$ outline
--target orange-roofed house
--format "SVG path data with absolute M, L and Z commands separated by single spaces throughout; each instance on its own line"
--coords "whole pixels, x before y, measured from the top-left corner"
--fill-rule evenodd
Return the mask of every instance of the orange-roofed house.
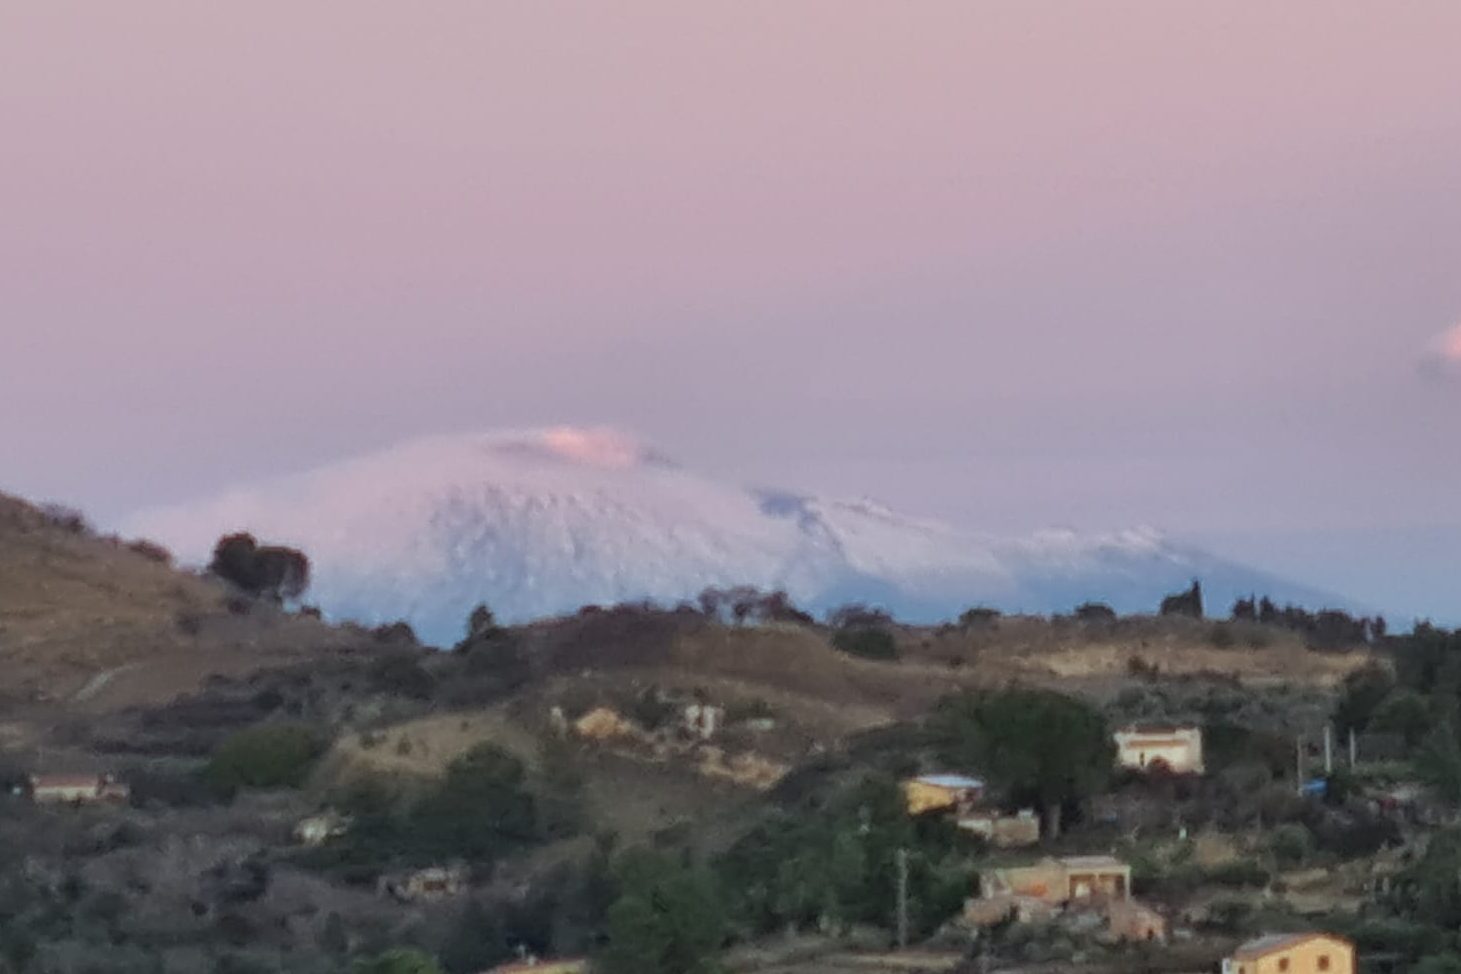
M 1355 950 L 1351 942 L 1334 934 L 1310 933 L 1268 935 L 1248 942 L 1239 947 L 1230 958 L 1223 960 L 1222 974 L 1355 974 Z

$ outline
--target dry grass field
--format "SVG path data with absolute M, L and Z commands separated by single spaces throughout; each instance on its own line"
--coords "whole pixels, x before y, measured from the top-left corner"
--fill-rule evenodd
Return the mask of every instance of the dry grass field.
M 348 645 L 348 635 L 311 619 L 260 608 L 240 616 L 229 612 L 227 590 L 213 581 L 182 572 L 121 542 L 69 528 L 30 504 L 0 494 L 0 687 L 11 705 L 58 704 L 85 711 L 101 711 L 133 704 L 162 702 L 195 688 L 211 674 L 235 675 Z

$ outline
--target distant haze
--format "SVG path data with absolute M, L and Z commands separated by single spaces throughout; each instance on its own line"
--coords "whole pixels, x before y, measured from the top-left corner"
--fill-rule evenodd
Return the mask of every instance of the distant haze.
M 80 504 L 108 524 L 141 507 L 186 500 L 430 433 L 567 423 L 631 429 L 723 482 L 877 498 L 972 530 L 1014 535 L 1052 524 L 1100 532 L 1143 524 L 1398 615 L 1461 621 L 1461 460 L 1456 423 L 1461 404 L 1461 75 L 1456 68 L 1461 6 L 1453 2 L 1278 3 L 681 2 L 346 3 L 18 0 L 0 5 L 0 489 Z

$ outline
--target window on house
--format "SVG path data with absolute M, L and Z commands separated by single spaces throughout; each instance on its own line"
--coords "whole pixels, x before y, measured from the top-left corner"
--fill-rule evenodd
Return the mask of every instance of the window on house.
M 1322 955 L 1318 958 L 1317 967 L 1319 971 L 1330 971 L 1330 959 L 1328 955 Z
M 1290 963 L 1288 958 L 1281 958 L 1278 962 L 1278 972 L 1287 972 L 1290 968 Z

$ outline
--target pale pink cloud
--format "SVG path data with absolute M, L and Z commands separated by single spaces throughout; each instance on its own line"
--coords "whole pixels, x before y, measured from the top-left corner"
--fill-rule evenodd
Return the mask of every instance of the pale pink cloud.
M 1461 322 L 1459 322 L 1436 338 L 1434 345 L 1434 353 L 1441 358 L 1450 363 L 1461 364 Z
M 1461 321 L 1431 339 L 1420 362 L 1420 373 L 1428 378 L 1452 381 L 1461 380 Z

